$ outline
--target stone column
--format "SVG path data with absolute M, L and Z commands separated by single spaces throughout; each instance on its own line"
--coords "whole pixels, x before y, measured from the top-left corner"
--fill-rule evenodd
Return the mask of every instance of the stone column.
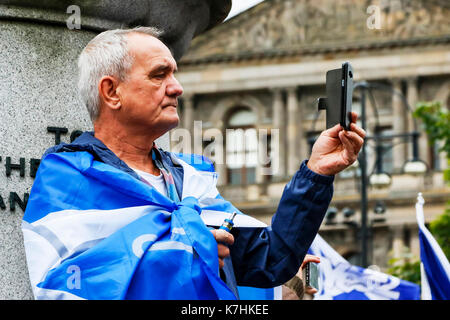
M 395 225 L 397 226 L 392 226 L 393 237 L 392 250 L 392 254 L 393 258 L 401 258 L 402 256 L 404 246 L 403 235 L 403 226 L 399 225 Z
M 301 98 L 299 101 L 298 115 L 297 118 L 297 127 L 298 133 L 297 131 L 298 142 L 297 146 L 299 151 L 299 161 L 298 165 L 304 160 L 308 157 L 309 151 L 309 146 L 306 137 L 307 136 L 304 131 L 304 120 L 305 120 L 301 102 Z
M 287 102 L 287 171 L 288 175 L 293 175 L 298 169 L 300 165 L 298 150 L 298 99 L 297 94 L 296 87 L 292 87 L 287 89 L 287 95 L 288 93 Z
M 192 94 L 184 94 L 183 97 L 183 119 L 182 117 L 183 128 L 187 129 L 192 134 L 193 134 L 194 114 L 194 95 Z
M 286 126 L 285 108 L 282 96 L 282 90 L 278 88 L 272 90 L 273 96 L 272 116 L 273 124 L 273 130 L 278 130 L 278 135 L 279 139 L 278 144 L 278 155 L 275 155 L 274 159 L 272 159 L 273 165 L 276 173 L 274 175 L 279 178 L 286 176 L 286 157 L 285 142 L 286 134 L 285 130 Z M 272 139 L 274 137 L 272 134 Z
M 392 79 L 392 85 L 395 92 L 392 96 L 393 120 L 393 130 L 394 134 L 400 134 L 406 132 L 405 128 L 406 118 L 406 108 L 403 103 L 401 97 L 397 94 L 402 92 L 401 87 L 401 79 Z M 393 138 L 393 144 L 398 144 L 393 147 L 393 158 L 394 172 L 400 172 L 406 160 L 406 151 L 407 143 L 400 143 L 405 140 L 402 138 Z
M 265 179 L 263 172 L 265 171 L 264 164 L 264 159 L 265 161 L 263 154 L 265 153 L 267 154 L 266 150 L 264 150 L 265 139 L 262 133 L 259 131 L 262 125 L 262 117 L 258 116 L 256 122 L 255 126 L 256 132 L 256 140 L 257 146 L 256 151 L 257 159 L 255 171 L 255 182 L 256 184 L 260 184 L 264 182 L 264 177 Z M 249 147 L 245 146 L 246 150 Z
M 412 113 L 415 109 L 418 101 L 418 81 L 417 77 L 411 77 L 406 79 L 407 85 L 407 100 L 409 105 L 411 109 L 410 111 L 411 111 L 408 115 L 408 130 L 410 131 L 414 130 L 413 118 Z
M 220 120 L 218 121 L 213 121 L 213 126 L 211 127 L 218 129 L 222 133 L 222 137 L 220 140 L 216 140 L 216 148 L 222 148 L 218 155 L 218 150 L 216 150 L 215 167 L 217 174 L 218 172 L 218 177 L 217 184 L 218 186 L 225 185 L 228 183 L 227 171 L 227 167 L 226 163 L 227 159 L 226 148 L 225 142 L 226 130 L 224 127 L 224 122 Z
M 445 152 L 440 152 L 439 155 L 439 167 L 440 171 L 445 171 L 448 167 L 449 163 Z M 444 144 L 444 142 L 443 141 L 439 141 L 439 148 L 442 148 Z
M 420 255 L 420 240 L 418 234 L 418 229 L 416 226 L 408 227 L 411 229 L 410 233 L 411 235 L 410 242 L 409 246 L 412 254 L 416 257 L 419 257 Z
M 407 79 L 407 99 L 408 103 L 412 110 L 408 117 L 408 131 L 411 132 L 414 130 L 414 123 L 412 113 L 416 109 L 416 105 L 419 100 L 418 85 L 418 77 L 411 77 Z M 428 143 L 427 136 L 425 132 L 421 132 L 420 127 L 420 119 L 415 119 L 417 126 L 415 129 L 421 133 L 419 140 L 419 156 L 421 160 L 427 162 L 428 156 L 428 152 L 429 148 Z M 410 146 L 408 152 L 408 159 L 412 159 L 412 146 Z
M 256 129 L 257 131 L 257 144 L 258 142 L 257 155 L 258 159 L 256 164 L 255 175 L 255 182 L 256 184 L 260 184 L 264 182 L 264 175 L 265 169 L 262 162 L 260 157 L 260 153 L 264 153 L 263 149 L 264 139 L 262 135 L 258 134 L 258 125 Z

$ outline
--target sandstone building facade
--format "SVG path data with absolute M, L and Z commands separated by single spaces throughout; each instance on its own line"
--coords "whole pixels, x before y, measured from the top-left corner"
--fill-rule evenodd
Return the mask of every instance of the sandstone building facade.
M 383 269 L 387 268 L 389 258 L 401 257 L 406 248 L 415 256 L 420 255 L 414 206 L 418 192 L 422 192 L 425 199 L 425 215 L 428 222 L 443 213 L 446 200 L 450 199 L 450 188 L 444 185 L 442 171 L 448 166 L 444 154 L 438 152 L 439 146 L 430 144 L 420 125 L 413 120 L 411 112 L 419 101 L 439 101 L 447 108 L 450 104 L 450 6 L 446 1 L 407 0 L 385 1 L 344 0 L 339 1 L 267 0 L 194 40 L 190 50 L 180 62 L 178 77 L 185 90 L 180 109 L 183 128 L 201 135 L 201 141 L 194 144 L 193 152 L 200 150 L 215 161 L 221 193 L 243 211 L 269 223 L 286 183 L 310 153 L 311 142 L 325 127 L 325 114 L 317 110 L 316 99 L 325 95 L 325 75 L 328 70 L 339 68 L 344 61 L 349 61 L 355 70 L 355 82 L 367 81 L 372 87 L 366 93 L 367 132 L 369 136 L 419 132 L 419 156 L 429 167 L 424 175 L 404 174 L 402 167 L 412 156 L 412 142 L 406 138 L 385 139 L 380 152 L 384 171 L 392 177 L 392 184 L 382 188 L 369 187 L 369 262 Z M 331 206 L 337 213 L 335 219 L 326 219 L 319 232 L 341 255 L 358 265 L 360 250 L 360 218 L 361 204 L 359 167 L 353 166 L 335 177 L 335 191 Z M 377 151 L 374 139 L 367 141 L 368 175 L 374 172 Z M 355 90 L 353 97 L 353 110 L 361 114 L 361 90 Z M 179 135 L 172 131 L 171 138 L 172 147 L 177 146 Z

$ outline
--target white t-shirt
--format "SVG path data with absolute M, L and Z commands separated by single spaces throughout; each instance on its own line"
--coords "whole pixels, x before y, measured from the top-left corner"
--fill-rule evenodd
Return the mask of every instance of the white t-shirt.
M 164 179 L 164 178 L 161 172 L 159 176 L 156 176 L 146 172 L 132 168 L 138 175 L 144 179 L 159 192 L 164 195 L 168 196 L 167 190 Z

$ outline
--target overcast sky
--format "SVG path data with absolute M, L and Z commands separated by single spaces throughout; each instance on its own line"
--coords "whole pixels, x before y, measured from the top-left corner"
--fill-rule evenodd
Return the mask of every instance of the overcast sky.
M 228 19 L 238 14 L 243 11 L 247 10 L 248 8 L 252 7 L 257 4 L 263 1 L 264 0 L 232 0 L 232 7 L 229 16 L 226 18 Z

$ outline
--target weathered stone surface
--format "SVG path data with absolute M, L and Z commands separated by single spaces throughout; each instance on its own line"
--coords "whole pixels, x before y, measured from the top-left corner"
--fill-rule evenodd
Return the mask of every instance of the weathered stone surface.
M 214 0 L 118 1 L 65 0 L 57 1 L 0 0 L 0 193 L 0 299 L 32 299 L 24 251 L 21 227 L 24 205 L 33 183 L 36 164 L 45 150 L 55 144 L 55 131 L 63 130 L 60 135 L 60 142 L 70 142 L 72 134 L 79 130 L 93 130 L 87 111 L 77 97 L 77 57 L 86 44 L 101 30 L 140 25 L 151 25 L 160 27 L 164 32 L 163 38 L 177 58 L 181 57 L 194 36 L 222 21 L 228 13 L 231 5 L 231 0 L 218 1 Z M 81 29 L 69 30 L 66 24 L 71 13 L 67 13 L 67 6 L 78 5 L 81 10 Z M 158 140 L 158 145 L 169 147 L 168 135 Z M 56 128 L 50 133 L 48 127 Z
M 54 144 L 55 135 L 47 132 L 47 126 L 68 128 L 68 134 L 61 135 L 61 142 L 69 142 L 70 132 L 74 130 L 90 130 L 91 126 L 87 112 L 77 98 L 76 83 L 76 58 L 84 46 L 96 33 L 90 32 L 75 32 L 55 26 L 37 26 L 31 23 L 23 23 L 0 21 L 0 75 L 0 111 L 1 117 L 0 135 L 1 139 L 0 154 L 1 159 L 0 166 L 0 194 L 3 198 L 6 208 L 0 211 L 0 269 L 0 299 L 20 299 L 33 297 L 29 288 L 28 275 L 24 255 L 20 225 L 24 211 L 18 206 L 12 212 L 9 202 L 10 192 L 16 192 L 22 200 L 25 193 L 29 193 L 33 182 L 29 163 L 32 158 L 39 159 L 45 150 Z M 6 157 L 11 157 L 11 163 L 20 164 L 20 158 L 25 158 L 25 176 L 21 178 L 19 170 L 12 170 L 11 175 L 6 177 Z
M 97 1 L 89 0 L 46 0 L 37 2 L 32 0 L 0 0 L 0 16 L 18 17 L 38 21 L 48 21 L 65 25 L 68 16 L 66 12 L 68 7 L 75 5 L 80 7 L 82 22 L 82 29 L 89 29 L 102 30 L 120 27 L 129 27 L 141 25 L 148 26 L 156 26 L 164 31 L 162 38 L 173 51 L 176 59 L 180 58 L 188 47 L 192 38 L 213 27 L 225 19 L 231 8 L 231 0 L 167 0 L 163 1 L 155 0 L 138 0 L 134 1 L 106 0 Z

